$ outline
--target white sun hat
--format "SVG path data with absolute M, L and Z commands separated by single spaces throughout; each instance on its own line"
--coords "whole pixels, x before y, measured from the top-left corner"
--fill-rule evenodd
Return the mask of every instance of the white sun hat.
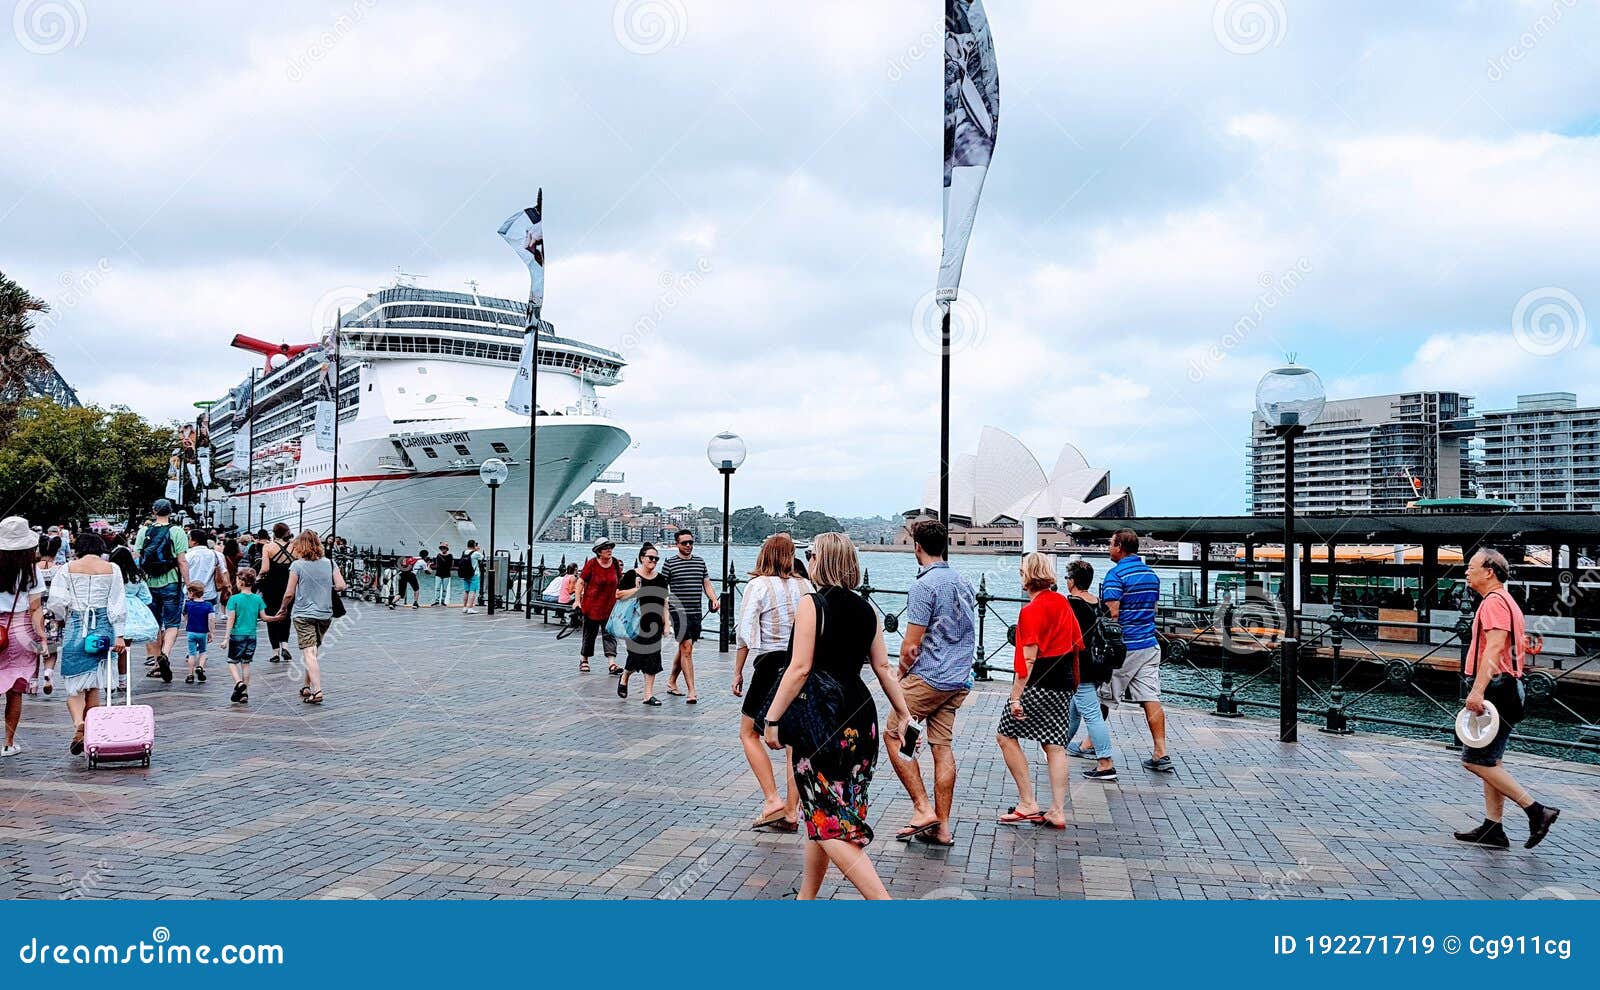
M 1492 702 L 1484 701 L 1485 709 L 1482 714 L 1477 714 L 1465 707 L 1458 713 L 1455 724 L 1456 734 L 1467 747 L 1480 748 L 1492 742 L 1497 736 L 1500 726 L 1500 716 Z
M 18 550 L 37 549 L 39 542 L 39 534 L 32 529 L 25 518 L 18 516 L 10 516 L 0 521 L 0 550 L 14 551 Z

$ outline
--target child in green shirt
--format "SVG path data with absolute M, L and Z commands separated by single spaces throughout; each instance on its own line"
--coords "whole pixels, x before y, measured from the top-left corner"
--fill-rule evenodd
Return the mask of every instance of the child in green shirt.
M 238 583 L 241 590 L 229 597 L 226 608 L 227 618 L 228 667 L 235 680 L 235 687 L 231 699 L 233 703 L 248 704 L 249 672 L 257 644 L 257 623 L 265 608 L 264 600 L 256 591 L 257 575 L 251 568 L 242 568 L 238 574 Z

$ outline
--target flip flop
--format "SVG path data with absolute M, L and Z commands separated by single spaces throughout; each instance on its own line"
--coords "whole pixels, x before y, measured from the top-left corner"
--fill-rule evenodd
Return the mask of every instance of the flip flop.
M 678 697 L 685 697 L 687 693 L 683 692 L 670 689 L 669 688 L 666 692 L 668 695 Z
M 783 808 L 778 811 L 767 815 L 754 821 L 750 826 L 751 830 L 759 830 L 774 827 L 782 823 L 786 820 L 786 813 Z
M 1041 826 L 1056 830 L 1066 830 L 1068 824 L 1064 821 L 1059 825 L 1042 816 L 1036 823 Z
M 937 829 L 939 823 L 936 821 L 922 825 L 909 825 L 901 829 L 895 836 L 896 841 L 907 842 L 926 833 Z
M 926 844 L 941 847 L 953 847 L 955 843 L 953 839 L 946 841 L 941 841 L 932 833 L 922 833 L 915 837 L 916 841 Z
M 996 820 L 999 824 L 1011 826 L 1018 826 L 1031 823 L 1037 823 L 1044 820 L 1043 812 L 1027 813 L 1021 813 L 1013 808 Z

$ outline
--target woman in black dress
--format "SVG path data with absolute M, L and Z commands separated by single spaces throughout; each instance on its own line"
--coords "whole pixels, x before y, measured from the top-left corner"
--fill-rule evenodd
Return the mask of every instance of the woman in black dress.
M 860 570 L 854 545 L 843 533 L 820 534 L 813 543 L 812 581 L 820 591 L 801 600 L 796 614 L 790 663 L 764 719 L 766 744 L 775 751 L 791 741 L 799 748 L 791 754 L 808 839 L 800 899 L 816 899 L 830 862 L 868 899 L 888 899 L 889 895 L 864 849 L 874 835 L 867 821 L 869 806 L 868 792 L 878 754 L 879 732 L 875 703 L 862 677 L 862 667 L 869 662 L 901 725 L 911 721 L 899 683 L 891 674 L 881 621 L 875 608 L 854 590 L 860 583 Z M 790 730 L 780 724 L 805 690 L 816 719 L 801 711 Z M 806 725 L 824 725 L 824 738 L 810 739 Z M 900 738 L 889 736 L 890 745 L 900 746 Z
M 266 603 L 265 615 L 274 615 L 281 610 L 293 558 L 286 547 L 293 535 L 287 524 L 281 522 L 274 525 L 272 538 L 262 547 L 262 564 L 258 582 L 258 591 Z M 286 647 L 293 621 L 287 617 L 280 621 L 266 623 L 271 651 L 270 662 L 287 662 L 293 659 Z
M 660 569 L 660 554 L 654 544 L 646 542 L 642 547 L 636 568 L 630 570 L 618 581 L 618 601 L 639 600 L 638 634 L 625 640 L 627 654 L 625 667 L 619 677 L 617 691 L 619 698 L 627 699 L 629 676 L 636 671 L 644 674 L 646 697 L 642 704 L 658 708 L 662 703 L 654 694 L 655 677 L 663 670 L 661 654 L 663 641 L 671 638 L 670 610 L 668 606 L 669 582 Z

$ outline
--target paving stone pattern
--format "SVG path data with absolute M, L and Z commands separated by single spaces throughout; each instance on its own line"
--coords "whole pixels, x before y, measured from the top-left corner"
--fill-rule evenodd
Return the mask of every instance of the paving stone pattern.
M 115 767 L 92 771 L 66 753 L 70 722 L 61 700 L 28 699 L 19 736 L 27 751 L 0 762 L 0 896 L 15 898 L 771 898 L 791 896 L 799 875 L 803 837 L 751 832 L 760 797 L 736 740 L 737 702 L 728 692 L 731 659 L 700 643 L 701 704 L 644 708 L 637 676 L 631 701 L 620 701 L 607 674 L 576 672 L 577 639 L 555 641 L 552 626 L 443 609 L 393 612 L 366 606 L 338 623 L 324 662 L 327 703 L 319 708 L 299 703 L 294 672 L 259 653 L 249 707 L 228 704 L 231 683 L 217 655 L 205 687 L 137 679 L 134 698 L 157 709 L 158 737 L 153 768 Z M 892 841 L 911 808 L 882 755 L 873 791 L 874 860 L 893 896 L 904 898 L 1476 898 L 1600 896 L 1600 775 L 1593 768 L 1513 754 L 1512 768 L 1536 795 L 1566 813 L 1538 850 L 1524 852 L 1521 816 L 1507 816 L 1516 847 L 1501 853 L 1463 847 L 1448 834 L 1479 820 L 1480 789 L 1444 747 L 1374 735 L 1335 737 L 1305 729 L 1300 745 L 1281 745 L 1265 719 L 1220 720 L 1182 708 L 1170 712 L 1171 747 L 1180 772 L 1156 776 L 1137 767 L 1149 748 L 1141 716 L 1127 710 L 1112 717 L 1122 779 L 1113 785 L 1073 779 L 1066 833 L 994 822 L 1016 796 L 992 738 L 1008 685 L 998 681 L 976 689 L 958 721 L 959 782 L 952 849 Z M 1048 793 L 1042 756 L 1030 743 L 1041 798 Z M 824 896 L 857 896 L 833 874 Z

